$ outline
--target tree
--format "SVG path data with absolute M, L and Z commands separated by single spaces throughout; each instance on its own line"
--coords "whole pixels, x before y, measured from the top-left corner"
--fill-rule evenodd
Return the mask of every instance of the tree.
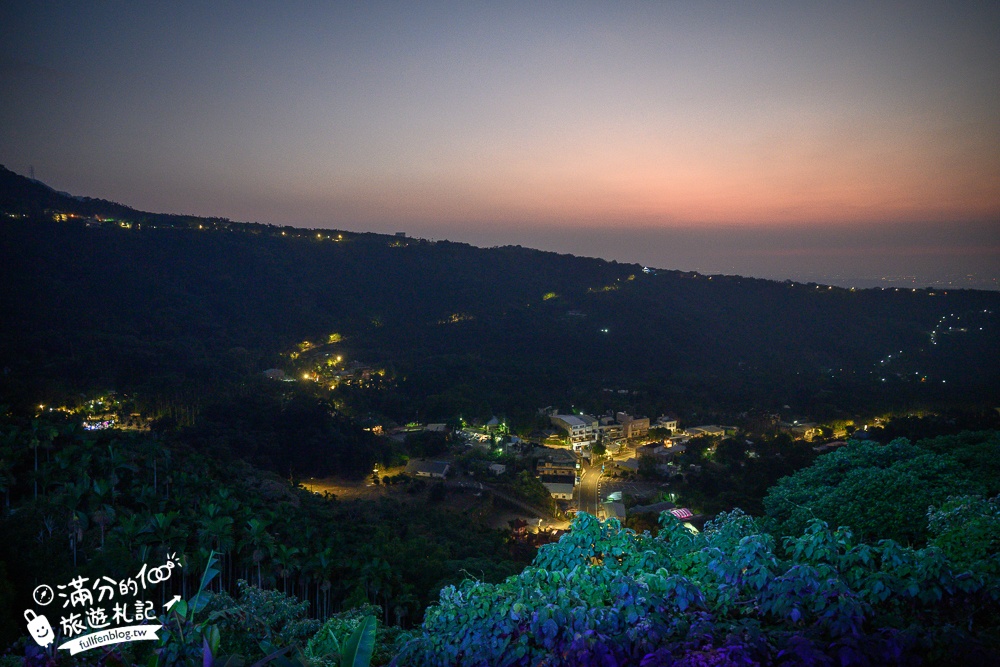
M 282 592 L 286 594 L 288 593 L 287 583 L 288 577 L 296 573 L 300 567 L 300 563 L 299 554 L 301 553 L 300 548 L 279 543 L 275 545 L 273 561 L 278 573 L 282 580 Z
M 995 573 L 1000 573 L 1000 560 L 996 557 L 1000 552 L 1000 496 L 989 499 L 977 496 L 952 496 L 939 508 L 931 508 L 927 515 L 932 545 L 940 548 L 951 559 L 966 566 L 992 567 Z
M 815 519 L 802 534 L 785 540 L 781 551 L 755 520 L 737 511 L 709 523 L 701 534 L 692 533 L 666 512 L 658 536 L 622 529 L 616 520 L 601 521 L 581 513 L 561 541 L 542 547 L 531 567 L 497 585 L 473 581 L 442 589 L 439 604 L 428 609 L 421 631 L 400 651 L 396 665 L 520 665 L 641 664 L 645 666 L 769 664 L 790 660 L 798 664 L 906 664 L 920 657 L 931 664 L 984 663 L 1000 652 L 1000 610 L 995 589 L 1000 579 L 985 569 L 963 572 L 936 548 L 912 549 L 887 540 L 873 546 L 856 540 L 849 528 L 832 529 Z
M 257 571 L 257 588 L 262 587 L 261 564 L 264 559 L 272 554 L 274 550 L 274 539 L 267 530 L 269 523 L 253 517 L 246 523 L 246 533 L 241 547 L 249 550 L 250 559 Z
M 885 445 L 867 442 L 855 442 L 816 459 L 814 464 L 780 480 L 768 493 L 764 500 L 767 515 L 776 522 L 776 533 L 783 535 L 799 534 L 812 519 L 816 518 L 838 525 L 851 525 L 864 539 L 890 538 L 904 543 L 924 544 L 928 537 L 926 514 L 928 506 L 942 504 L 949 496 L 967 493 L 984 493 L 984 485 L 970 477 L 969 471 L 950 455 L 932 453 L 900 438 Z
M 278 649 L 298 644 L 303 647 L 320 627 L 319 621 L 307 617 L 308 603 L 274 590 L 265 590 L 241 580 L 237 583 L 238 594 L 235 600 L 227 594 L 214 595 L 208 607 L 209 618 L 216 619 L 221 638 L 220 647 L 224 653 L 237 654 L 256 660 Z

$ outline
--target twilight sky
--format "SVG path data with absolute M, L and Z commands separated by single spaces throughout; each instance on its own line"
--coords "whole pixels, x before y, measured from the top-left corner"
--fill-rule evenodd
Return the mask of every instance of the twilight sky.
M 922 285 L 972 273 L 977 285 L 1000 288 L 1000 6 L 997 2 L 460 2 L 100 2 L 0 0 L 0 163 L 66 191 L 114 200 L 145 210 L 196 214 L 300 226 L 393 232 L 486 245 L 517 244 L 669 268 L 839 282 L 866 276 L 908 276 Z

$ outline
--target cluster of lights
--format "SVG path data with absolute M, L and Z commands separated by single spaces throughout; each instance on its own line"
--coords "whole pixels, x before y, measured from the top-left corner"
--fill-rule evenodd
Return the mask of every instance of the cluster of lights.
M 88 219 L 103 223 L 112 223 L 123 229 L 141 228 L 140 224 L 127 221 L 123 221 L 97 216 L 89 219 L 77 214 L 60 212 L 52 214 L 53 221 L 64 222 L 74 219 Z M 315 236 L 316 240 L 328 240 L 341 243 L 344 239 L 343 233 L 334 234 L 317 232 Z M 208 225 L 199 222 L 197 230 L 216 230 L 220 228 L 215 223 Z M 236 231 L 240 229 L 240 224 L 225 224 L 221 227 L 226 231 Z M 310 236 L 312 232 L 303 230 L 304 233 L 291 232 L 291 236 L 301 238 Z M 7 213 L 8 218 L 23 218 L 21 214 Z M 279 235 L 287 237 L 290 233 L 286 230 L 282 230 Z M 247 226 L 246 231 L 257 234 L 259 230 L 251 229 Z M 146 225 L 155 229 L 157 225 Z M 393 245 L 404 245 L 397 243 Z
M 937 345 L 939 335 L 947 333 L 964 333 L 969 331 L 968 327 L 948 325 L 949 318 L 954 318 L 956 325 L 962 318 L 962 316 L 956 316 L 953 312 L 948 315 L 940 318 L 932 330 L 929 335 L 930 339 L 932 345 Z M 983 310 L 982 314 L 992 314 L 991 311 Z M 982 331 L 983 327 L 979 326 L 977 330 Z
M 886 357 L 879 361 L 879 365 L 885 365 L 890 363 L 893 357 L 893 354 L 888 354 Z M 897 359 L 904 353 L 901 349 L 896 353 Z
M 969 326 L 958 326 L 962 319 L 962 315 L 957 315 L 953 313 L 949 313 L 940 317 L 929 334 L 929 338 L 932 345 L 936 346 L 940 336 L 944 334 L 965 333 L 969 331 Z M 878 362 L 878 367 L 883 368 L 889 365 L 894 358 L 898 359 L 904 352 L 900 350 L 895 353 L 889 354 Z M 915 371 L 913 375 L 918 377 L 920 382 L 925 383 L 929 380 L 928 376 Z M 992 314 L 987 308 L 980 312 L 987 315 Z M 881 377 L 881 382 L 886 382 L 887 378 Z M 946 380 L 941 380 L 941 384 L 946 384 Z M 983 327 L 979 325 L 978 330 L 982 331 Z M 875 370 L 870 372 L 874 374 Z
M 438 325 L 454 324 L 466 321 L 474 320 L 475 316 L 465 313 L 453 313 L 447 318 L 438 321 Z

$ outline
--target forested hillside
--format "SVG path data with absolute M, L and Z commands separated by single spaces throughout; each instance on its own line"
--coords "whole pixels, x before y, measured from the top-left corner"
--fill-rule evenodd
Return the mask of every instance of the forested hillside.
M 368 664 L 346 656 L 363 643 L 379 665 L 546 665 L 993 664 L 1000 651 L 999 446 L 994 408 L 1000 401 L 1000 293 L 938 290 L 857 290 L 672 271 L 509 247 L 483 249 L 457 243 L 145 213 L 100 200 L 71 197 L 2 169 L 0 180 L 0 495 L 0 645 L 13 647 L 0 665 L 228 665 L 258 662 L 316 667 Z M 494 438 L 480 450 L 451 436 L 446 426 L 418 433 L 397 425 L 435 420 L 456 425 L 500 414 L 523 431 L 551 425 L 538 408 L 554 406 L 748 416 L 736 435 L 692 439 L 663 479 L 649 458 L 630 476 L 707 516 L 725 509 L 700 532 L 665 511 L 656 524 L 640 513 L 625 520 L 647 532 L 580 513 L 557 543 L 558 531 L 530 534 L 523 520 L 508 521 L 508 505 L 551 513 L 555 504 L 527 457 L 511 453 Z M 21 614 L 43 583 L 124 581 L 148 566 L 174 574 L 155 589 L 130 592 L 164 630 L 157 642 L 122 641 L 78 659 L 27 638 Z M 808 414 L 846 426 L 850 416 L 898 411 L 906 418 L 858 422 L 857 440 L 815 447 L 776 430 L 775 410 Z M 406 457 L 447 456 L 464 477 L 429 481 L 400 473 Z M 308 492 L 299 481 L 339 474 L 369 499 L 355 501 Z M 99 613 L 82 620 L 50 607 L 63 638 L 108 627 Z M 590 460 L 587 471 L 601 478 L 602 462 Z M 756 519 L 733 507 L 765 513 Z
M 635 408 L 668 404 L 679 410 L 739 410 L 785 406 L 822 418 L 861 409 L 995 404 L 1000 396 L 1000 369 L 984 360 L 998 358 L 1000 293 L 929 290 L 857 290 L 661 270 L 511 247 L 483 249 L 451 242 L 232 223 L 224 220 L 145 214 L 99 200 L 69 198 L 7 171 L 0 173 L 2 283 L 0 287 L 2 400 L 16 405 L 58 401 L 82 391 L 113 389 L 142 396 L 153 413 L 169 403 L 197 406 L 209 392 L 227 391 L 273 365 L 293 370 L 287 355 L 304 341 L 321 342 L 336 334 L 337 354 L 386 371 L 380 390 L 356 398 L 367 410 L 397 419 L 444 419 L 456 416 L 529 415 L 538 407 L 558 403 L 585 405 L 604 389 L 626 389 Z
M 32 588 L 81 576 L 94 580 L 106 575 L 120 581 L 144 563 L 162 565 L 174 553 L 182 569 L 155 594 L 158 608 L 175 594 L 191 597 L 214 550 L 220 572 L 211 590 L 237 595 L 239 579 L 307 602 L 310 617 L 325 620 L 335 612 L 367 603 L 382 605 L 381 621 L 408 626 L 418 623 L 442 586 L 460 582 L 470 571 L 487 580 L 498 581 L 522 568 L 533 551 L 510 540 L 507 533 L 485 527 L 483 517 L 492 511 L 488 501 L 471 497 L 462 509 L 440 502 L 444 494 L 413 484 L 403 493 L 376 501 L 334 501 L 298 488 L 287 480 L 232 458 L 231 452 L 213 451 L 197 439 L 112 431 L 88 432 L 72 421 L 18 420 L 0 415 L 0 555 L 0 648 L 23 633 L 18 606 L 31 599 Z M 306 449 L 320 462 L 323 452 Z

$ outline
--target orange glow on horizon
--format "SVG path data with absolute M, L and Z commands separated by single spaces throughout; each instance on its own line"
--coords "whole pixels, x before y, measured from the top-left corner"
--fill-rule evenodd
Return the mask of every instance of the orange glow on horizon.
M 513 146 L 473 143 L 442 162 L 416 170 L 378 170 L 352 174 L 318 172 L 296 183 L 298 194 L 314 201 L 314 209 L 353 221 L 387 221 L 469 224 L 501 222 L 549 226 L 590 225 L 633 227 L 800 224 L 850 224 L 864 222 L 1000 220 L 1000 156 L 969 150 L 968 141 L 947 128 L 928 135 L 906 127 L 893 131 L 888 121 L 861 121 L 830 128 L 759 125 L 743 128 L 747 137 L 731 127 L 712 141 L 704 126 L 644 137 L 638 128 L 597 128 L 593 136 L 575 133 L 553 137 L 523 137 Z

